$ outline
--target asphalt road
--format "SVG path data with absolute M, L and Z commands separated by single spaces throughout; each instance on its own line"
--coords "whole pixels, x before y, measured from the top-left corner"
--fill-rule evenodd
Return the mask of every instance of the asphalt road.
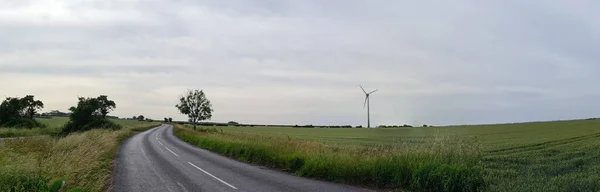
M 326 191 L 330 192 L 337 191 L 367 191 L 366 189 L 297 177 L 289 174 L 239 162 L 209 151 L 193 146 L 182 141 L 173 135 L 173 129 L 171 125 L 163 125 L 138 134 L 130 138 L 122 144 L 117 154 L 116 161 L 116 169 L 114 177 L 113 190 L 117 192 L 147 192 L 151 191 L 164 192 L 172 192 L 227 191 L 255 191 L 259 192 L 276 191 Z

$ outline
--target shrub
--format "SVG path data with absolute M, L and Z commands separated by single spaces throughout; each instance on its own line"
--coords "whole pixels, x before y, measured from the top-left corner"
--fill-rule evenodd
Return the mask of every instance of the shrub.
M 121 128 L 121 126 L 107 119 L 94 119 L 84 124 L 78 124 L 73 121 L 69 121 L 64 127 L 62 131 L 63 134 L 66 134 L 79 131 L 79 132 L 83 131 L 87 131 L 93 129 L 106 129 L 117 130 Z
M 32 118 L 37 114 L 37 111 L 43 108 L 43 103 L 38 100 L 34 100 L 34 95 L 27 95 L 26 97 L 20 98 L 6 98 L 0 105 L 0 126 L 5 127 L 25 128 L 44 127 L 44 125 L 36 121 Z
M 0 124 L 0 127 L 5 127 L 24 128 L 34 128 L 36 127 L 43 128 L 46 126 L 43 124 L 38 122 L 34 119 L 27 118 L 21 117 L 18 117 L 10 119 L 9 120 Z
M 96 128 L 107 129 L 120 129 L 121 126 L 107 119 L 106 116 L 110 110 L 114 108 L 115 104 L 111 100 L 107 100 L 106 96 L 101 96 L 97 98 L 86 98 L 80 97 L 77 107 L 72 107 L 69 109 L 71 113 L 69 117 L 70 119 L 68 123 L 64 127 L 62 131 L 63 135 L 78 131 L 85 131 Z M 107 108 L 106 103 L 110 103 L 110 107 Z

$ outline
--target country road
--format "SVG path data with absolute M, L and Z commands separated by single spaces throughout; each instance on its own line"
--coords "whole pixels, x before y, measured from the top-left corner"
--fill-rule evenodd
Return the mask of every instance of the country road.
M 355 187 L 298 177 L 289 174 L 239 162 L 209 151 L 193 146 L 182 141 L 173 135 L 173 127 L 169 125 L 163 125 L 133 136 L 123 143 L 117 154 L 113 190 L 117 192 L 146 192 L 151 191 L 169 192 L 227 191 L 255 191 L 259 192 L 274 191 L 345 191 L 368 191 L 368 190 Z

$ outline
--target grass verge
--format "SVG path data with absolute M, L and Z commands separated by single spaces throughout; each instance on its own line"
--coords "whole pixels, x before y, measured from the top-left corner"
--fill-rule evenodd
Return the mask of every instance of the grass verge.
M 140 123 L 128 125 L 119 131 L 101 130 L 95 130 L 79 133 L 75 133 L 59 138 L 45 136 L 17 139 L 0 140 L 0 191 L 38 191 L 40 186 L 44 186 L 57 179 L 61 179 L 67 181 L 66 190 L 77 188 L 87 191 L 103 191 L 109 187 L 112 172 L 114 157 L 121 141 L 125 140 L 137 131 L 146 130 L 158 126 L 160 123 Z
M 195 131 L 178 125 L 173 131 L 176 136 L 189 143 L 224 155 L 245 162 L 262 165 L 289 172 L 298 176 L 313 178 L 334 182 L 373 187 L 381 189 L 405 189 L 419 191 L 479 191 L 485 189 L 484 174 L 481 162 L 481 154 L 476 140 L 453 137 L 439 137 L 431 138 L 430 143 L 414 146 L 407 143 L 369 147 L 350 146 L 346 147 L 330 146 L 321 143 L 295 140 L 283 137 L 218 132 L 214 129 L 202 129 Z

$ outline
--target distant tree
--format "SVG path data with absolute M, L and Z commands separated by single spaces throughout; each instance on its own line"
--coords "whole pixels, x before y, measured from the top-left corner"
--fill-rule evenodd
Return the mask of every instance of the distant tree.
M 7 127 L 24 127 L 28 128 L 39 127 L 44 127 L 44 125 L 36 121 L 32 118 L 36 115 L 37 111 L 43 108 L 43 103 L 38 100 L 34 100 L 34 95 L 27 95 L 26 97 L 20 98 L 6 98 L 0 105 L 0 125 Z
M 130 118 L 136 120 L 137 118 L 137 116 L 132 116 L 134 117 Z
M 200 121 L 210 119 L 212 116 L 213 109 L 211 104 L 202 90 L 189 90 L 179 97 L 180 102 L 175 107 L 179 109 L 180 113 L 187 115 L 191 120 L 194 125 L 194 131 L 196 128 L 196 123 Z
M 37 111 L 42 109 L 44 106 L 43 102 L 38 100 L 34 100 L 34 96 L 32 95 L 27 95 L 27 96 L 21 99 L 22 105 L 25 109 L 25 114 L 28 118 L 32 119 L 37 112 Z
M 26 114 L 25 113 L 24 111 L 25 107 L 19 98 L 11 98 L 9 97 L 4 100 L 0 106 L 0 122 L 5 122 L 9 120 L 10 119 L 21 117 Z
M 114 101 L 110 100 L 108 100 L 106 95 L 101 95 L 97 98 L 100 112 L 101 116 L 105 118 L 108 113 L 116 108 L 116 105 Z
M 229 121 L 228 124 L 231 125 L 237 125 L 240 123 L 233 121 Z
M 423 126 L 424 127 L 428 127 L 425 123 Z
M 168 122 L 172 122 L 172 118 L 170 116 L 168 119 Z
M 110 110 L 104 111 L 103 108 L 107 107 L 104 105 L 106 102 L 111 103 L 115 103 L 109 100 L 105 97 L 100 96 L 96 98 L 89 98 L 79 97 L 79 101 L 77 105 L 70 108 L 71 113 L 69 117 L 70 119 L 63 129 L 62 133 L 65 134 L 78 131 L 85 131 L 97 128 L 116 129 L 120 128 L 120 125 L 114 123 L 106 118 L 106 116 Z
M 135 118 L 139 121 L 144 121 L 145 119 L 146 118 L 142 115 L 139 115 L 139 116 Z
M 164 120 L 165 124 L 166 123 L 168 122 L 168 118 L 165 117 Z

